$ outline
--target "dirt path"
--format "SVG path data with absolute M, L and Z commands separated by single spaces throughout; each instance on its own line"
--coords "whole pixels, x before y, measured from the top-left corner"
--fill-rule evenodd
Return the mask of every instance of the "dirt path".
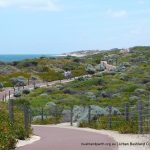
M 24 146 L 16 149 L 17 150 L 117 150 L 117 146 L 101 145 L 96 146 L 94 145 L 84 145 L 82 144 L 91 143 L 95 143 L 104 144 L 115 143 L 115 141 L 113 139 L 106 135 L 84 131 L 80 131 L 72 129 L 63 128 L 46 126 L 33 126 L 35 134 L 41 137 L 41 140 L 38 141 L 29 145 Z
M 69 80 L 65 79 L 60 81 L 60 80 L 50 82 L 46 83 L 37 83 L 36 86 L 39 87 L 44 87 L 51 86 L 55 85 L 59 83 L 64 83 L 62 84 L 67 83 L 73 81 L 77 78 L 79 77 L 73 77 L 75 78 L 67 79 Z M 0 100 L 5 100 L 5 101 L 9 99 L 9 94 L 11 98 L 13 97 L 14 93 L 14 89 L 11 87 L 6 87 L 8 88 L 3 88 L 5 89 L 1 92 L 0 93 Z M 34 89 L 34 85 L 32 84 L 25 86 L 24 89 L 28 89 L 33 90 Z M 15 91 L 18 91 L 21 90 L 19 91 L 23 90 L 23 87 L 21 87 L 18 89 L 17 87 Z M 90 77 L 92 75 L 85 75 L 83 76 L 79 76 L 81 77 L 85 77 L 86 76 Z

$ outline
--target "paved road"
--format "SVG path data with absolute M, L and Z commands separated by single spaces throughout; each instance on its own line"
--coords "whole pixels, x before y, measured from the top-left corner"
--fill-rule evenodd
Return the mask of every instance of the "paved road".
M 93 146 L 89 146 L 91 145 L 85 146 L 81 145 L 81 143 L 114 143 L 115 141 L 111 138 L 107 136 L 102 134 L 84 131 L 77 130 L 73 129 L 60 128 L 56 127 L 38 126 L 34 126 L 34 133 L 42 138 L 40 140 L 29 145 L 24 146 L 16 149 L 17 150 L 117 150 L 117 147 L 115 146 Z

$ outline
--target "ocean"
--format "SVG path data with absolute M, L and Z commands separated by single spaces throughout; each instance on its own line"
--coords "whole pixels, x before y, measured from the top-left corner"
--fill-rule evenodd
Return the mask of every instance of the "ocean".
M 56 55 L 52 54 L 53 55 L 49 54 L 24 54 L 20 55 L 16 54 L 17 55 L 13 54 L 12 55 L 10 54 L 8 55 L 0 55 L 0 61 L 7 62 L 19 61 L 27 59 L 30 59 L 44 57 L 56 57 L 60 55 Z

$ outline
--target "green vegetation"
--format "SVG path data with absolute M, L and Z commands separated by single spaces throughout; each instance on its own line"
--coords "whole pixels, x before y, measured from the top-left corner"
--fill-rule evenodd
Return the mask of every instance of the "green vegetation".
M 138 132 L 138 123 L 137 118 L 133 118 L 135 119 L 128 121 L 124 121 L 126 120 L 122 117 L 114 116 L 112 119 L 112 125 L 110 129 L 109 124 L 108 117 L 101 117 L 95 121 L 93 121 L 89 124 L 86 122 L 82 122 L 80 125 L 80 127 L 88 127 L 98 129 L 102 129 L 111 130 L 109 129 L 113 130 L 118 131 L 123 134 L 132 133 L 133 133 L 137 134 Z
M 81 77 L 70 83 L 66 84 L 58 84 L 52 87 L 37 89 L 24 97 L 30 101 L 32 107 L 37 109 L 42 107 L 45 108 L 48 102 L 53 102 L 59 106 L 66 108 L 66 109 L 76 105 L 84 106 L 91 105 L 96 105 L 100 107 L 106 107 L 110 105 L 117 108 L 121 106 L 122 108 L 126 102 L 131 106 L 136 106 L 139 99 L 141 98 L 144 103 L 148 100 L 149 90 L 149 85 L 150 79 L 149 81 L 150 63 L 149 57 L 149 52 L 150 48 L 135 47 L 130 49 L 131 53 L 123 55 L 118 52 L 120 51 L 113 51 L 103 52 L 99 54 L 90 56 L 86 56 L 85 58 L 81 58 L 80 60 L 76 60 L 72 58 L 67 59 L 67 61 L 73 61 L 78 62 L 80 61 L 85 64 L 84 66 L 86 67 L 86 63 L 91 64 L 94 66 L 98 65 L 101 60 L 105 60 L 105 58 L 114 57 L 114 54 L 118 56 L 117 66 L 121 68 L 123 66 L 123 70 L 112 72 L 103 72 L 99 75 L 96 74 L 92 77 Z M 125 132 L 126 122 L 120 119 L 120 123 L 115 125 L 112 129 L 120 131 L 122 133 L 132 132 L 133 133 L 137 133 L 137 127 L 133 128 L 134 123 L 128 122 L 129 126 Z M 94 122 L 93 127 L 98 124 L 98 128 L 103 128 L 105 125 L 105 129 L 107 128 L 105 124 L 101 122 L 101 123 Z M 44 123 L 54 123 L 53 119 L 47 119 Z M 115 61 L 112 61 L 112 65 L 116 63 Z M 40 123 L 39 119 L 36 123 Z M 71 65 L 69 64 L 67 67 Z M 118 119 L 116 116 L 116 120 Z
M 63 75 L 64 70 L 70 70 L 72 71 L 72 75 L 73 77 L 76 76 L 84 75 L 86 73 L 84 67 L 84 62 L 82 62 L 82 60 L 72 57 L 68 58 L 69 57 L 64 57 L 56 58 L 52 59 L 52 58 L 41 57 L 41 58 L 25 60 L 17 62 L 7 63 L 2 63 L 0 66 L 0 83 L 3 83 L 4 86 L 7 87 L 13 86 L 10 80 L 12 78 L 23 77 L 27 79 L 31 79 L 34 76 L 36 76 L 38 80 L 47 81 L 49 81 L 60 80 L 64 78 Z
M 43 88 L 39 88 L 34 90 L 30 92 L 24 91 L 21 98 L 28 101 L 33 112 L 33 123 L 38 124 L 43 124 L 58 123 L 62 121 L 63 117 L 60 113 L 60 110 L 65 110 L 67 114 L 71 107 L 76 106 L 80 106 L 79 110 L 90 105 L 98 106 L 98 108 L 94 107 L 92 109 L 98 109 L 100 114 L 101 113 L 100 109 L 102 108 L 103 114 L 105 116 L 97 116 L 96 118 L 92 118 L 90 125 L 86 121 L 82 120 L 78 123 L 82 127 L 89 127 L 99 129 L 110 129 L 108 123 L 108 117 L 106 116 L 108 112 L 103 109 L 111 105 L 123 114 L 120 108 L 123 108 L 125 103 L 129 103 L 129 106 L 136 107 L 138 100 L 142 100 L 143 104 L 148 101 L 150 86 L 150 47 L 134 47 L 130 49 L 129 53 L 122 54 L 119 49 L 108 51 L 103 51 L 98 54 L 86 56 L 81 58 L 69 57 L 71 56 L 52 59 L 46 58 L 42 58 L 31 60 L 26 60 L 19 62 L 14 62 L 6 65 L 12 66 L 17 69 L 11 71 L 5 74 L 7 75 L 1 75 L 0 81 L 4 86 L 8 86 L 12 85 L 10 81 L 11 78 L 17 77 L 21 76 L 27 79 L 35 76 L 39 80 L 50 81 L 63 79 L 63 72 L 66 70 L 71 70 L 73 77 L 87 74 L 88 73 L 93 75 L 90 77 L 81 77 L 77 78 L 72 82 L 65 84 L 58 84 L 51 87 Z M 116 130 L 122 133 L 138 133 L 137 117 L 132 118 L 131 120 L 127 121 L 122 117 L 118 116 L 113 116 L 112 120 L 113 122 L 111 129 Z M 111 71 L 102 71 L 103 67 L 100 65 L 100 61 L 106 61 L 110 64 L 116 66 L 116 69 Z M 13 127 L 8 124 L 8 131 L 12 136 L 16 138 L 16 134 L 13 132 L 11 132 Z M 43 118 L 41 117 L 42 109 L 44 109 Z M 17 135 L 23 132 L 19 131 L 18 130 Z M 19 136 L 24 138 L 24 133 L 23 136 Z M 53 113 L 57 111 L 57 114 Z M 2 133 L 6 133 L 3 130 Z M 20 98 L 17 99 L 20 101 Z M 7 111 L 4 112 L 7 114 Z M 97 113 L 96 111 L 93 113 Z
M 0 150 L 10 150 L 15 148 L 15 145 L 17 141 L 17 139 L 19 139 L 23 140 L 28 137 L 31 133 L 31 129 L 30 128 L 27 134 L 24 128 L 24 119 L 22 111 L 17 107 L 15 105 L 14 114 L 14 123 L 12 124 L 9 120 L 7 108 L 7 104 L 5 103 L 0 102 Z

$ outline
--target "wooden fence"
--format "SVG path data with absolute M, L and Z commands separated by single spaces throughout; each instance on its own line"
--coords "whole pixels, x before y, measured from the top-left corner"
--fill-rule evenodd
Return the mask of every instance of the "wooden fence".
M 130 122 L 134 123 L 135 125 L 138 129 L 138 133 L 141 134 L 146 134 L 150 133 L 150 102 L 144 102 L 139 100 L 137 103 L 137 105 L 131 105 L 128 103 L 126 103 L 119 107 L 114 107 L 111 105 L 107 106 L 108 110 L 108 114 L 100 116 L 98 116 L 98 118 L 105 117 L 105 120 L 99 120 L 106 123 L 107 125 L 107 129 L 113 129 L 114 126 L 120 123 L 124 122 L 127 124 Z M 62 114 L 60 113 L 65 109 L 63 108 L 55 108 L 53 107 L 50 113 L 50 109 L 40 108 L 31 109 L 33 118 L 37 116 L 39 120 L 43 121 L 51 116 L 54 118 L 58 118 L 58 115 L 60 118 Z M 93 120 L 92 115 L 92 105 L 86 105 L 88 106 L 83 106 L 86 107 L 88 110 L 88 119 L 87 121 L 89 125 L 90 125 Z M 70 117 L 70 125 L 72 126 L 74 122 L 73 118 L 74 114 L 74 107 L 76 106 L 71 106 L 73 107 L 67 108 L 71 110 L 68 112 Z M 116 108 L 118 111 L 119 109 L 120 114 L 114 114 L 113 112 L 113 108 Z M 104 107 L 98 106 L 102 108 Z
M 30 108 L 26 105 L 21 105 L 21 107 L 18 106 L 14 104 L 14 100 L 13 99 L 9 99 L 8 102 L 8 107 L 9 117 L 10 123 L 12 123 L 13 125 L 14 121 L 14 116 L 15 118 L 14 113 L 14 107 L 15 107 L 20 110 L 21 113 L 22 111 L 24 118 L 24 128 L 27 134 L 29 130 L 29 128 L 31 125 L 32 119 L 31 118 L 31 114 L 32 116 Z

